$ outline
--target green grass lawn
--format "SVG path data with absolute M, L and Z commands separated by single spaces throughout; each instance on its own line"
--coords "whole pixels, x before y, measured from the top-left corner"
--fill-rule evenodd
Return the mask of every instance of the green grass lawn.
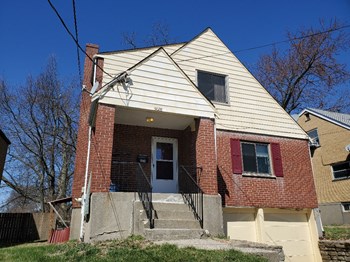
M 325 235 L 325 239 L 336 240 L 345 240 L 345 239 L 349 240 L 350 238 L 350 225 L 337 225 L 339 226 L 333 225 L 335 226 L 324 226 Z
M 263 258 L 246 254 L 233 250 L 201 250 L 193 248 L 179 248 L 173 245 L 166 244 L 159 246 L 151 243 L 135 236 L 123 241 L 112 241 L 102 242 L 95 244 L 87 244 L 74 242 L 70 242 L 63 244 L 48 244 L 44 243 L 30 244 L 25 244 L 16 246 L 0 248 L 0 261 L 62 261 L 131 261 L 135 262 L 150 261 L 241 261 L 268 261 Z

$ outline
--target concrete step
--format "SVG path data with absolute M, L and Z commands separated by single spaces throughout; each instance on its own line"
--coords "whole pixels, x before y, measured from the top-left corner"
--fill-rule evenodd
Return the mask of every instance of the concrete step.
M 191 220 L 195 219 L 193 212 L 191 210 L 183 211 L 169 211 L 157 210 L 156 212 L 155 210 L 155 214 L 154 218 L 159 219 L 168 219 L 185 220 Z
M 165 220 L 159 219 L 155 219 L 154 222 L 154 228 L 159 229 L 201 229 L 199 221 L 193 219 L 191 220 L 181 220 L 169 219 Z M 146 224 L 145 222 L 145 228 L 149 228 L 149 222 L 148 220 Z
M 153 210 L 153 219 L 159 219 L 168 220 L 166 219 L 175 220 L 196 220 L 192 210 L 180 211 L 159 210 Z M 147 215 L 145 210 L 140 210 L 140 217 L 142 220 L 146 220 L 147 219 Z
M 191 211 L 188 205 L 187 205 L 183 203 L 173 203 L 157 202 L 153 202 L 153 207 L 156 212 L 163 211 L 180 212 L 182 212 Z
M 183 198 L 181 194 L 169 193 L 153 193 L 152 196 L 152 202 L 158 202 L 175 203 L 184 203 L 184 202 Z
M 168 240 L 187 239 L 200 239 L 201 237 L 204 233 L 203 229 L 159 229 L 155 228 L 153 229 L 145 229 L 145 235 L 146 239 L 154 241 L 157 240 Z

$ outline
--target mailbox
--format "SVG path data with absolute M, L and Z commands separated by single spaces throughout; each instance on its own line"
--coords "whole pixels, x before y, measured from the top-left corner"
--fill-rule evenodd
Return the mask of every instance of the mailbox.
M 137 157 L 137 162 L 142 163 L 148 163 L 148 156 L 143 154 L 139 154 Z

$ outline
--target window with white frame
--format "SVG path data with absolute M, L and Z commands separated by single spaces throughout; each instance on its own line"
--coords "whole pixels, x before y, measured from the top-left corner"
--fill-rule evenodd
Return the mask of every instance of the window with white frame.
M 253 143 L 247 142 L 243 142 L 241 143 L 242 149 L 243 167 L 243 171 L 248 173 L 267 174 L 271 174 L 270 160 L 269 153 L 269 148 L 268 144 Z
M 310 143 L 311 146 L 314 146 L 319 147 L 320 146 L 319 135 L 318 137 L 318 132 L 317 128 L 312 130 L 311 130 L 307 132 L 307 133 L 311 140 Z
M 346 162 L 332 165 L 333 176 L 335 180 L 339 179 L 343 179 L 350 178 L 350 161 L 348 161 Z
M 207 72 L 201 71 L 197 71 L 197 82 L 199 90 L 209 99 L 212 101 L 224 103 L 228 103 L 226 86 L 226 82 L 227 76 L 214 73 Z
M 342 204 L 343 212 L 350 212 L 350 202 L 346 202 L 348 203 L 340 203 Z

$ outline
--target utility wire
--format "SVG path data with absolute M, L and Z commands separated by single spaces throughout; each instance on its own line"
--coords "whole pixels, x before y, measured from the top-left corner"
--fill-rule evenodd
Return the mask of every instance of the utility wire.
M 67 32 L 71 37 L 74 41 L 78 48 L 88 57 L 88 59 L 92 61 L 94 65 L 95 65 L 100 69 L 106 74 L 112 78 L 114 77 L 108 73 L 92 59 L 80 45 L 78 41 L 75 37 L 71 32 L 55 7 L 50 0 L 48 0 L 48 2 L 51 7 L 59 19 L 61 23 Z
M 79 42 L 78 33 L 77 18 L 76 13 L 76 9 L 75 0 L 72 0 L 73 8 L 74 21 L 75 33 L 75 37 L 77 41 L 78 42 Z M 80 54 L 78 46 L 77 47 L 77 57 L 78 69 L 80 84 L 82 84 L 82 78 L 81 67 Z
M 197 59 L 214 57 L 224 55 L 230 53 L 236 54 L 241 52 L 253 50 L 262 48 L 279 44 L 289 42 L 296 40 L 299 40 L 315 36 L 340 30 L 345 29 L 350 27 L 350 25 L 346 25 L 332 29 L 327 30 L 307 35 L 284 40 L 262 45 L 249 48 L 242 49 L 233 51 L 229 51 L 217 54 L 205 56 L 202 56 L 194 58 L 179 60 L 177 60 L 178 62 L 195 60 Z
M 51 7 L 54 11 L 60 20 L 62 24 L 68 33 L 72 38 L 77 46 L 77 48 L 83 52 L 89 60 L 106 74 L 112 78 L 114 77 L 110 75 L 110 74 L 104 71 L 103 68 L 98 65 L 85 51 L 80 45 L 78 41 L 69 30 L 61 16 L 59 14 L 57 10 L 53 5 L 50 0 L 48 0 L 49 3 Z M 107 177 L 107 172 L 103 166 L 102 165 L 102 158 L 99 152 L 100 152 L 100 146 L 99 142 L 96 138 L 95 136 L 92 136 L 93 147 L 96 153 L 97 160 L 99 168 L 104 177 Z M 84 116 L 88 116 L 88 106 L 87 102 L 84 98 L 83 96 L 88 94 L 83 93 L 82 96 L 82 113 Z

